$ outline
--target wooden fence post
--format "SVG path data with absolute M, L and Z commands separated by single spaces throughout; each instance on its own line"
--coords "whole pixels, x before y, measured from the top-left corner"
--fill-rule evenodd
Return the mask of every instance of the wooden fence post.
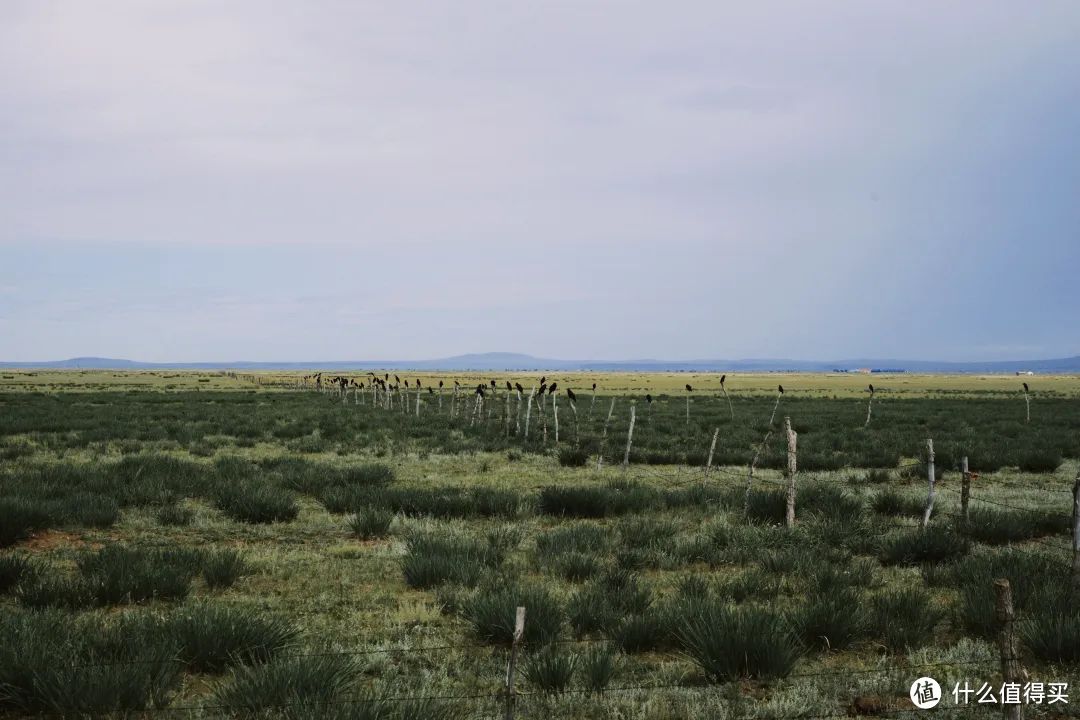
M 555 444 L 559 445 L 559 422 L 558 417 L 557 394 L 553 394 L 552 397 L 553 413 L 555 437 Z
M 632 440 L 636 417 L 636 403 L 632 400 L 630 410 L 630 418 L 628 432 L 627 443 L 622 464 L 624 469 L 628 466 L 632 444 Z
M 1072 586 L 1075 597 L 1080 598 L 1080 470 L 1078 470 L 1073 489 L 1072 541 L 1073 548 L 1072 569 Z
M 797 433 L 792 429 L 790 417 L 785 417 L 785 429 L 787 440 L 787 487 L 785 525 L 789 528 L 793 528 L 795 520 L 795 512 L 796 490 L 795 480 L 797 468 Z
M 961 517 L 966 522 L 969 518 L 970 483 L 971 479 L 968 457 L 964 455 L 961 460 L 961 483 Z
M 609 408 L 609 411 L 603 427 L 601 442 L 598 457 L 597 470 L 601 470 L 606 441 L 608 428 L 613 414 L 616 399 L 613 395 Z
M 523 635 L 525 619 L 525 607 L 519 605 L 516 609 L 515 624 L 505 682 L 505 720 L 513 720 L 514 714 L 514 685 L 517 649 Z
M 935 486 L 935 457 L 932 439 L 927 439 L 927 465 L 928 487 L 928 495 L 924 512 L 921 524 L 921 529 L 926 530 L 932 513 L 936 495 Z
M 872 410 L 872 405 L 875 394 L 871 384 L 866 418 L 864 423 L 864 427 L 868 427 L 871 420 Z
M 525 428 L 524 439 L 528 440 L 530 428 L 531 414 L 531 409 L 532 407 L 536 389 L 535 384 L 530 390 L 526 406 Z
M 712 438 L 704 475 L 707 480 L 711 467 L 718 438 L 719 428 L 718 426 L 714 431 Z
M 1014 635 L 1014 614 L 1011 589 L 1008 579 L 1002 578 L 994 581 L 993 585 L 995 594 L 995 615 L 999 627 L 998 642 L 1003 681 L 1012 683 L 1023 683 L 1025 674 L 1020 663 Z M 1022 704 L 1007 704 L 1001 703 L 1004 717 L 1008 720 L 1023 720 Z

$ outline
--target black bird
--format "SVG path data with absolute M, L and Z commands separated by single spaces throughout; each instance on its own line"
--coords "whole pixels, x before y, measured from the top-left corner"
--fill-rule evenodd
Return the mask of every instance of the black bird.
M 384 375 L 384 381 L 388 382 L 389 378 L 389 374 L 387 373 L 385 374 Z
M 523 393 L 523 386 L 519 383 L 515 383 L 515 388 L 519 393 Z
M 646 394 L 646 399 L 647 403 L 651 404 L 653 400 L 653 396 L 652 398 L 651 394 Z
M 485 393 L 483 384 L 478 384 L 476 391 L 476 394 L 481 397 L 484 397 Z
M 421 387 L 421 383 L 420 379 L 416 379 L 416 387 L 419 389 Z
M 510 381 L 506 381 L 506 387 L 508 392 L 512 391 L 513 389 L 512 385 L 511 385 Z
M 593 384 L 592 382 L 592 390 L 595 392 L 597 385 L 598 384 L 594 382 Z
M 690 384 L 686 384 L 685 387 L 686 391 L 688 392 L 692 392 L 692 387 Z
M 429 393 L 430 394 L 434 394 L 434 390 L 432 387 L 428 387 L 427 389 Z
M 546 383 L 542 383 L 539 389 L 539 394 L 542 395 L 545 393 L 547 388 Z
M 556 383 L 552 383 L 548 391 L 549 395 L 555 393 L 557 388 L 557 381 Z
M 542 376 L 542 377 L 540 380 L 540 382 L 542 386 L 546 385 L 546 376 Z
M 778 385 L 778 389 L 780 394 L 784 394 L 784 390 L 782 386 L 783 385 Z
M 455 387 L 459 387 L 459 383 L 456 379 L 454 382 Z
M 874 388 L 872 384 L 869 384 L 869 391 L 872 395 L 875 391 Z
M 726 378 L 726 374 L 723 374 L 720 379 L 720 383 L 722 387 L 723 386 L 725 382 Z
M 1024 382 L 1023 385 L 1023 386 L 1025 393 L 1029 391 L 1029 388 L 1028 383 Z
M 441 388 L 443 387 L 444 383 L 442 380 L 440 380 L 438 385 L 440 389 Z
M 395 382 L 400 385 L 400 381 L 399 376 L 395 375 Z
M 576 396 L 572 389 L 568 388 L 566 391 L 567 397 L 571 403 L 576 401 Z

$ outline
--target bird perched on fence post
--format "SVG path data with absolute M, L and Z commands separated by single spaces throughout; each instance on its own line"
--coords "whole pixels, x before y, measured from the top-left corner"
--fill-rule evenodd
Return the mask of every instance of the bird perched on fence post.
M 769 426 L 771 428 L 773 424 L 778 407 L 781 398 L 784 394 L 784 390 L 782 384 L 778 386 L 778 393 L 777 397 L 772 413 L 770 417 Z
M 688 382 L 685 386 L 686 394 L 686 424 L 689 425 L 690 413 L 690 397 L 693 390 L 692 386 Z
M 1026 422 L 1030 423 L 1030 406 L 1029 387 L 1027 381 L 1022 383 L 1024 395 L 1026 408 Z
M 722 374 L 720 380 L 720 384 L 721 388 L 726 400 L 729 407 L 729 413 L 731 421 L 735 420 L 734 419 L 733 408 L 730 399 L 727 392 L 725 383 L 726 379 L 726 374 Z

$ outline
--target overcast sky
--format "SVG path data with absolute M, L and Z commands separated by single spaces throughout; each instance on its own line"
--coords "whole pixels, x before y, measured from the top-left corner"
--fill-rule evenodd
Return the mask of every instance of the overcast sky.
M 580 359 L 716 357 L 1014 359 L 1080 354 L 1080 3 L 1074 2 L 528 2 L 448 2 L 4 0 L 0 5 L 0 359 L 24 361 L 95 355 L 154 361 L 416 359 L 495 350 Z

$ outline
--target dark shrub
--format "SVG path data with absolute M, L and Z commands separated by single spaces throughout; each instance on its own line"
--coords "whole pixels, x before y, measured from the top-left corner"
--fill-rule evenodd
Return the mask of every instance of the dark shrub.
M 162 506 L 157 510 L 155 515 L 157 520 L 161 525 L 170 526 L 185 526 L 189 525 L 194 517 L 194 511 L 189 508 L 178 505 L 174 503 L 170 503 Z
M 179 649 L 179 657 L 193 670 L 201 672 L 219 672 L 233 664 L 266 662 L 276 653 L 294 642 L 298 634 L 296 629 L 283 619 L 263 616 L 252 610 L 207 604 L 201 604 L 179 610 L 167 619 L 165 631 Z
M 1067 593 L 1058 588 L 1049 587 L 1041 589 L 1039 601 L 1031 603 L 1029 608 L 1022 615 L 1019 626 L 1019 633 L 1025 647 L 1035 657 L 1042 661 L 1050 663 L 1073 664 L 1080 662 L 1080 608 L 1071 601 Z
M 601 693 L 605 690 L 618 671 L 616 656 L 610 649 L 602 647 L 593 647 L 579 658 L 578 664 L 584 685 L 590 692 Z
M 1060 587 L 1061 563 L 1056 557 L 1034 553 L 1024 550 L 1007 548 L 993 553 L 972 555 L 944 568 L 946 576 L 942 582 L 959 588 L 960 596 L 956 607 L 957 623 L 969 632 L 988 639 L 993 638 L 997 630 L 992 585 L 997 578 L 1007 578 L 1010 582 L 1015 610 L 1022 618 L 1040 599 L 1042 589 Z
M 969 549 L 969 542 L 954 531 L 949 526 L 932 524 L 924 530 L 901 531 L 888 537 L 883 544 L 880 560 L 887 565 L 916 565 L 922 563 L 934 563 L 965 555 Z
M 673 620 L 679 642 L 687 654 L 712 682 L 725 682 L 740 678 L 773 679 L 789 675 L 800 655 L 799 645 L 781 616 L 760 608 L 735 606 L 712 602 L 697 606 L 697 611 L 690 615 Z
M 218 488 L 215 499 L 218 508 L 232 519 L 248 523 L 268 523 L 289 521 L 295 518 L 299 511 L 294 496 L 287 491 L 275 486 L 255 481 L 243 481 L 223 484 Z
M 359 672 L 352 657 L 328 654 L 307 657 L 279 658 L 258 666 L 242 666 L 234 669 L 228 681 L 214 693 L 213 703 L 236 710 L 258 711 L 266 708 L 311 703 L 317 705 L 331 703 L 341 695 Z
M 503 586 L 482 588 L 462 606 L 462 616 L 471 626 L 475 635 L 484 642 L 509 645 L 512 641 L 517 606 L 526 606 L 526 620 L 523 641 L 531 645 L 544 645 L 557 639 L 562 627 L 562 612 L 556 600 L 544 589 L 533 586 L 501 585 Z
M 578 660 L 577 656 L 564 651 L 556 646 L 547 646 L 528 656 L 522 666 L 522 675 L 530 682 L 545 692 L 561 692 L 568 689 L 576 668 Z
M 958 519 L 956 524 L 961 533 L 974 540 L 989 544 L 1003 544 L 1022 541 L 1069 531 L 1069 518 L 1062 514 L 977 508 L 971 508 L 968 520 Z
M 50 518 L 48 512 L 36 502 L 31 499 L 13 498 L 0 498 L 0 547 L 10 546 L 36 532 L 50 526 Z
M 22 580 L 27 580 L 36 573 L 36 567 L 26 556 L 13 554 L 2 554 L 0 558 L 0 594 L 5 593 L 12 589 Z
M 933 630 L 945 614 L 934 605 L 930 594 L 920 587 L 911 587 L 906 589 L 885 591 L 873 598 L 874 628 L 876 632 L 890 649 L 897 651 L 917 648 L 929 643 L 933 638 Z
M 581 467 L 585 466 L 589 458 L 589 452 L 581 447 L 562 447 L 558 452 L 558 461 L 561 466 L 568 467 Z
M 368 540 L 386 537 L 389 533 L 389 529 L 393 519 L 392 513 L 384 510 L 374 508 L 369 510 L 362 511 L 351 517 L 348 522 L 349 529 L 353 535 L 362 540 Z
M 770 490 L 752 489 L 749 495 L 748 516 L 751 521 L 770 523 L 784 523 L 786 512 L 786 494 L 780 490 Z
M 540 491 L 538 506 L 539 511 L 544 514 L 574 517 L 597 518 L 604 517 L 608 512 L 609 500 L 608 493 L 605 488 L 593 485 L 582 485 L 578 486 L 547 486 Z
M 179 681 L 180 664 L 174 660 L 174 648 L 157 630 L 153 623 L 124 620 L 102 622 L 98 619 L 76 620 L 68 614 L 53 612 L 0 613 L 0 688 L 0 707 L 26 717 L 41 712 L 64 717 L 97 716 L 115 712 L 121 714 L 164 706 Z
M 202 568 L 202 575 L 208 587 L 215 589 L 221 589 L 230 587 L 249 569 L 240 552 L 230 549 L 219 549 L 207 553 L 203 559 Z
M 899 492 L 890 488 L 884 488 L 876 494 L 871 502 L 871 507 L 875 513 L 888 516 L 918 516 L 923 513 L 925 506 L 925 498 Z
M 866 620 L 861 594 L 852 589 L 841 589 L 833 592 L 820 592 L 810 595 L 802 606 L 797 609 L 793 621 L 796 630 L 806 647 L 825 650 L 840 650 L 848 647 L 866 631 Z
M 135 603 L 151 599 L 176 599 L 186 597 L 189 591 L 192 578 L 198 571 L 202 559 L 199 553 L 168 549 L 146 549 L 112 545 L 104 548 L 96 553 L 85 554 L 78 559 L 77 564 L 96 601 L 101 604 Z
M 406 552 L 401 562 L 405 582 L 411 587 L 419 589 L 431 588 L 449 582 L 471 587 L 476 585 L 486 568 L 496 566 L 502 557 L 493 555 L 489 543 L 455 533 L 439 534 L 432 532 L 413 532 L 406 537 Z

